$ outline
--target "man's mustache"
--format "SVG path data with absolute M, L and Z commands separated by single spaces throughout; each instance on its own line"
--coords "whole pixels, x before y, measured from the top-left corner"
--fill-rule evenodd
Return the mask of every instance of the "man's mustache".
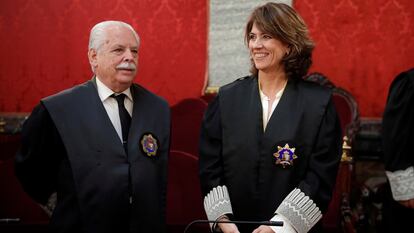
M 121 69 L 132 70 L 136 70 L 136 65 L 133 63 L 123 62 L 116 66 L 116 69 Z

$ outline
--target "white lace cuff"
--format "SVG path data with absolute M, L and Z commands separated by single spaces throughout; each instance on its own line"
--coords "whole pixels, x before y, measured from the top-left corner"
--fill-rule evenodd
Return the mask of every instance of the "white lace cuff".
M 208 220 L 216 220 L 220 217 L 225 214 L 233 214 L 233 213 L 229 196 L 226 186 L 218 186 L 214 188 L 205 196 L 204 201 L 204 206 L 205 210 Z
M 400 170 L 392 172 L 390 171 L 386 171 L 386 174 L 390 183 L 392 193 L 394 200 L 399 201 L 407 200 L 412 199 L 414 198 L 414 167 L 412 166 L 410 167 L 409 167 L 405 170 Z
M 296 230 L 293 228 L 288 219 L 287 219 L 281 215 L 277 215 L 277 214 L 270 220 L 273 221 L 281 221 L 283 222 L 283 226 L 270 226 L 272 230 L 276 233 L 296 233 Z
M 276 213 L 281 215 L 287 219 L 298 233 L 305 233 L 309 231 L 322 217 L 321 212 L 314 202 L 299 189 L 295 188 L 284 200 L 277 209 Z

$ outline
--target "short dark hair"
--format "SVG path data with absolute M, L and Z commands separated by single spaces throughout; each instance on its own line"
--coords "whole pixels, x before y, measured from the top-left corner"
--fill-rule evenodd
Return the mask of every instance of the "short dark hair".
M 250 16 L 246 25 L 245 36 L 245 41 L 247 45 L 249 41 L 249 36 L 254 23 L 262 31 L 271 35 L 289 46 L 290 50 L 289 54 L 286 54 L 282 59 L 286 74 L 288 78 L 301 78 L 306 75 L 312 63 L 312 52 L 314 47 L 314 43 L 308 35 L 308 29 L 304 21 L 298 13 L 293 8 L 286 4 L 269 2 L 254 9 Z M 250 70 L 253 75 L 257 76 L 258 72 L 254 64 L 252 59 L 252 66 Z

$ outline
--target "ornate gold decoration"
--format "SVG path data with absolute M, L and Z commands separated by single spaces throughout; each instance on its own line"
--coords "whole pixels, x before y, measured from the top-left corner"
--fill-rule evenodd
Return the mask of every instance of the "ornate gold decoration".
M 349 138 L 346 136 L 344 136 L 343 139 L 342 151 L 341 162 L 353 162 L 353 157 L 351 155 L 351 146 L 349 144 Z

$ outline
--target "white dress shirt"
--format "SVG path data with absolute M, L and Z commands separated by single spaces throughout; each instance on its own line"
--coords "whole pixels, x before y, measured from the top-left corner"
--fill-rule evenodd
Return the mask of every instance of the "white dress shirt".
M 98 94 L 111 121 L 121 141 L 122 142 L 123 142 L 122 135 L 122 130 L 118 109 L 118 104 L 115 98 L 109 97 L 113 94 L 122 94 L 120 93 L 116 93 L 109 88 L 103 83 L 100 81 L 98 77 L 96 79 Z M 126 89 L 122 93 L 126 95 L 127 98 L 125 98 L 124 103 L 125 107 L 128 112 L 130 116 L 132 116 L 133 102 L 132 95 L 130 89 L 130 88 Z
M 275 98 L 271 106 L 269 106 L 270 98 L 263 93 L 260 86 L 260 82 L 259 85 L 259 89 L 262 106 L 262 110 L 263 116 L 262 115 L 263 123 L 263 130 L 265 131 L 267 124 L 271 116 L 279 102 L 282 95 L 286 86 L 286 82 L 287 83 L 286 81 L 282 89 L 276 93 Z

